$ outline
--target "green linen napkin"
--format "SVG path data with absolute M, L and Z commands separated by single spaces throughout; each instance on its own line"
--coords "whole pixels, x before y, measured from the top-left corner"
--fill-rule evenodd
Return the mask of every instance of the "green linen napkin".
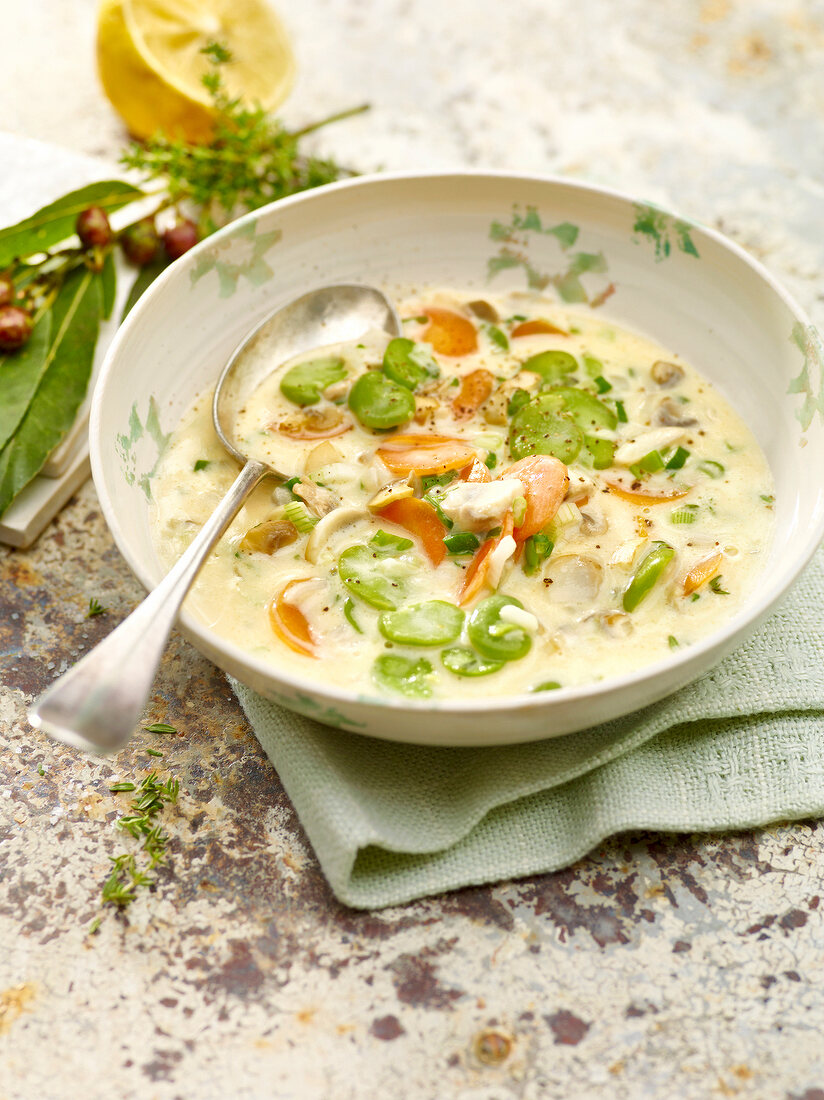
M 385 742 L 335 730 L 281 709 L 239 684 L 233 684 L 243 707 L 295 807 L 333 891 L 341 901 L 356 908 L 378 908 L 464 886 L 559 869 L 579 858 L 609 835 L 634 828 L 675 831 L 728 830 L 824 814 L 824 633 L 820 617 L 824 602 L 824 549 L 820 551 L 779 611 L 747 643 L 707 675 L 669 698 L 611 723 L 543 742 L 485 749 L 419 747 Z

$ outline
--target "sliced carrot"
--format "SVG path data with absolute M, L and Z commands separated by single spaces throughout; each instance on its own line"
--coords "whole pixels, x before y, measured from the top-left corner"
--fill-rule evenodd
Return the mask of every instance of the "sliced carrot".
M 484 462 L 475 457 L 470 464 L 459 471 L 459 479 L 465 482 L 472 483 L 482 483 L 492 481 L 491 474 Z
M 692 488 L 673 489 L 656 492 L 649 492 L 642 489 L 637 490 L 612 482 L 606 481 L 606 486 L 609 491 L 620 498 L 635 504 L 656 504 L 669 502 L 685 496 L 690 492 Z
M 447 309 L 433 307 L 421 311 L 430 321 L 421 338 L 431 344 L 436 353 L 451 357 L 460 357 L 476 351 L 478 346 L 476 328 L 468 318 Z
M 689 595 L 695 591 L 718 573 L 723 557 L 723 553 L 719 551 L 711 554 L 697 563 L 686 575 L 683 582 L 683 595 Z
M 405 475 L 412 473 L 422 476 L 442 474 L 449 470 L 463 468 L 476 457 L 476 452 L 470 445 L 460 439 L 433 434 L 411 434 L 400 433 L 386 440 L 377 450 L 377 455 L 389 469 L 395 473 Z
M 495 386 L 495 379 L 491 372 L 484 369 L 478 369 L 470 372 L 462 377 L 459 391 L 452 403 L 453 416 L 457 419 L 463 419 L 473 416 L 478 409 L 490 396 Z
M 513 338 L 538 334 L 554 334 L 566 336 L 570 334 L 543 318 L 519 323 L 515 328 L 511 330 L 510 335 Z
M 296 586 L 307 582 L 307 578 L 290 581 L 270 604 L 268 609 L 271 628 L 276 636 L 295 652 L 311 657 L 316 658 L 315 645 L 308 621 L 300 609 L 287 601 L 286 595 Z
M 521 481 L 527 506 L 523 521 L 512 533 L 519 544 L 538 532 L 552 520 L 565 497 L 569 484 L 567 467 L 556 458 L 544 455 L 533 455 L 520 460 L 500 473 L 499 478 L 516 478 Z
M 435 509 L 427 501 L 413 497 L 409 497 L 391 503 L 379 513 L 381 517 L 404 528 L 420 540 L 426 553 L 433 565 L 438 566 L 447 552 L 443 541 L 445 529 Z
M 462 607 L 472 601 L 483 589 L 486 583 L 490 567 L 490 556 L 505 536 L 513 534 L 513 518 L 510 511 L 505 517 L 500 536 L 487 540 L 476 553 L 464 576 L 459 596 L 459 603 Z

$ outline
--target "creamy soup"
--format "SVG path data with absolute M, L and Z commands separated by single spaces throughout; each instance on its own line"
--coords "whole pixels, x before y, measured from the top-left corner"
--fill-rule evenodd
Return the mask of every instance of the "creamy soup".
M 479 300 L 450 291 L 407 294 L 398 305 L 405 335 L 391 340 L 383 332 L 307 354 L 280 367 L 244 404 L 235 431 L 250 454 L 296 476 L 284 486 L 267 479 L 257 488 L 201 572 L 186 605 L 207 627 L 280 668 L 364 694 L 417 698 L 491 695 L 552 690 L 629 672 L 697 641 L 729 619 L 758 581 L 773 526 L 773 484 L 766 461 L 747 426 L 712 386 L 678 355 L 591 312 L 568 309 L 535 294 L 515 293 Z M 181 554 L 238 472 L 212 429 L 210 391 L 186 411 L 154 477 L 153 533 L 158 554 L 168 567 Z M 258 340 L 243 354 L 266 357 L 265 341 Z

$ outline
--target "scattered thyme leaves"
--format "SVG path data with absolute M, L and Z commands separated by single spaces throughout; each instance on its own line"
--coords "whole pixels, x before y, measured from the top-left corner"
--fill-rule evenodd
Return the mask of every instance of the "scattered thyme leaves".
M 112 791 L 137 790 L 129 806 L 131 813 L 120 816 L 116 825 L 141 842 L 138 854 L 142 853 L 149 859 L 148 869 L 141 869 L 134 853 L 123 853 L 111 858 L 112 870 L 102 889 L 102 902 L 123 910 L 134 901 L 138 887 L 153 885 L 155 878 L 147 873 L 164 861 L 168 836 L 155 820 L 167 804 L 176 802 L 179 794 L 179 781 L 175 779 L 161 780 L 157 772 L 153 771 L 139 782 L 139 786 L 126 782 L 112 785 Z
M 85 617 L 88 619 L 107 613 L 108 609 L 104 606 L 94 597 L 90 598 L 88 609 Z
M 164 754 L 160 751 L 155 749 L 147 748 L 146 750 L 147 754 L 154 757 L 158 757 L 162 758 Z
M 176 728 L 166 723 L 153 723 L 153 724 L 143 727 L 147 732 L 166 734 L 175 734 L 178 732 Z

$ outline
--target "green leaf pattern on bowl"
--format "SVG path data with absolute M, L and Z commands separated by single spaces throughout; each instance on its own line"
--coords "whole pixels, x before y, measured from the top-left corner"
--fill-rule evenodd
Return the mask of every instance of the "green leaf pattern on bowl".
M 274 273 L 265 258 L 270 250 L 281 240 L 282 232 L 278 228 L 265 232 L 257 232 L 259 222 L 251 220 L 239 224 L 235 232 L 221 239 L 200 254 L 190 273 L 192 287 L 212 271 L 216 272 L 219 282 L 219 298 L 231 297 L 236 291 L 241 277 L 246 278 L 252 286 L 258 287 L 271 279 Z
M 790 339 L 798 348 L 803 356 L 803 366 L 798 376 L 791 381 L 787 393 L 792 394 L 804 394 L 804 400 L 801 406 L 796 412 L 796 416 L 802 426 L 802 434 L 811 426 L 816 410 L 824 422 L 824 345 L 818 332 L 814 326 L 796 322 L 792 329 Z

